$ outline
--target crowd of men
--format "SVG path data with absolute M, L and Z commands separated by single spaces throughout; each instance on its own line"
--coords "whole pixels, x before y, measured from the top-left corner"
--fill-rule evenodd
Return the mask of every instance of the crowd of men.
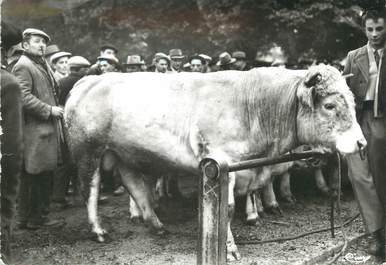
M 103 45 L 95 62 L 91 63 L 84 57 L 59 49 L 57 45 L 48 45 L 51 41 L 51 37 L 40 29 L 27 28 L 22 32 L 11 25 L 3 23 L 1 35 L 2 62 L 1 97 L 2 126 L 4 134 L 2 138 L 2 148 L 3 156 L 1 161 L 3 170 L 1 186 L 2 222 L 2 250 L 3 258 L 9 257 L 9 240 L 14 212 L 13 203 L 18 190 L 18 209 L 17 228 L 22 229 L 39 229 L 49 226 L 61 225 L 63 221 L 49 218 L 51 202 L 61 209 L 72 205 L 65 197 L 71 191 L 70 184 L 76 188 L 76 169 L 69 163 L 68 152 L 63 131 L 63 124 L 62 120 L 66 98 L 76 82 L 86 75 L 102 75 L 109 72 L 138 72 L 149 71 L 168 74 L 175 74 L 183 71 L 205 73 L 222 70 L 249 70 L 245 51 L 222 52 L 216 63 L 212 63 L 212 58 L 204 54 L 184 55 L 181 49 L 171 49 L 168 54 L 160 52 L 155 54 L 151 64 L 147 65 L 141 55 L 128 55 L 125 63 L 120 63 L 117 56 L 119 50 L 112 45 Z M 356 155 L 348 157 L 349 175 L 359 205 L 366 229 L 372 236 L 369 247 L 369 253 L 376 255 L 384 255 L 384 205 L 385 169 L 386 123 L 383 115 L 386 106 L 385 91 L 379 91 L 378 86 L 380 82 L 385 83 L 386 62 L 383 55 L 386 41 L 386 19 L 385 12 L 372 10 L 363 14 L 363 25 L 368 41 L 366 45 L 349 53 L 344 73 L 355 75 L 347 81 L 356 98 L 358 120 L 369 144 L 366 160 L 362 160 Z M 119 178 L 115 178 L 115 183 L 104 182 L 106 187 L 110 185 L 111 192 L 115 195 L 120 195 L 125 191 L 119 184 Z M 282 62 L 274 66 L 285 66 Z

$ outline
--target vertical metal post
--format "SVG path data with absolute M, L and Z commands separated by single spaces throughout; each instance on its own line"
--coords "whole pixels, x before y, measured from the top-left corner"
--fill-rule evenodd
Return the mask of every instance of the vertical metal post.
M 228 164 L 224 161 L 218 160 L 209 157 L 203 159 L 200 163 L 200 169 L 202 173 L 202 176 L 199 180 L 199 232 L 197 258 L 197 265 L 221 265 L 226 264 L 226 245 L 227 235 L 228 213 Z

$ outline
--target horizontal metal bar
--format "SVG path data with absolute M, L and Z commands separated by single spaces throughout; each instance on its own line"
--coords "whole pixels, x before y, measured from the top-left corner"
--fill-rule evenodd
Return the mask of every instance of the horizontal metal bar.
M 310 151 L 299 152 L 295 153 L 291 153 L 283 155 L 276 157 L 266 158 L 262 158 L 254 159 L 233 163 L 229 165 L 229 172 L 232 172 L 241 170 L 270 165 L 293 161 L 307 158 L 320 156 L 327 155 L 325 154 L 327 153 L 310 150 Z

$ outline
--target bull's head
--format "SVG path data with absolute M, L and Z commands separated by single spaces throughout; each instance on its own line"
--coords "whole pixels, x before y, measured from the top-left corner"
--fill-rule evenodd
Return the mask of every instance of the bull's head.
M 299 101 L 299 105 L 297 121 L 298 127 L 298 136 L 301 142 L 321 144 L 337 150 L 344 154 L 351 153 L 358 151 L 360 147 L 364 147 L 366 143 L 359 125 L 356 120 L 354 97 L 341 74 L 335 68 L 324 65 L 319 65 L 310 68 L 298 88 L 297 95 Z

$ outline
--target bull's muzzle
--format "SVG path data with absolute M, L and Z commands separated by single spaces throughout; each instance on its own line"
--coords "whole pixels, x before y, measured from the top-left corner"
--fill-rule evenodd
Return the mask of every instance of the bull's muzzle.
M 362 160 L 364 160 L 366 156 L 366 149 L 367 143 L 365 139 L 357 141 L 358 148 L 359 150 L 359 154 Z

